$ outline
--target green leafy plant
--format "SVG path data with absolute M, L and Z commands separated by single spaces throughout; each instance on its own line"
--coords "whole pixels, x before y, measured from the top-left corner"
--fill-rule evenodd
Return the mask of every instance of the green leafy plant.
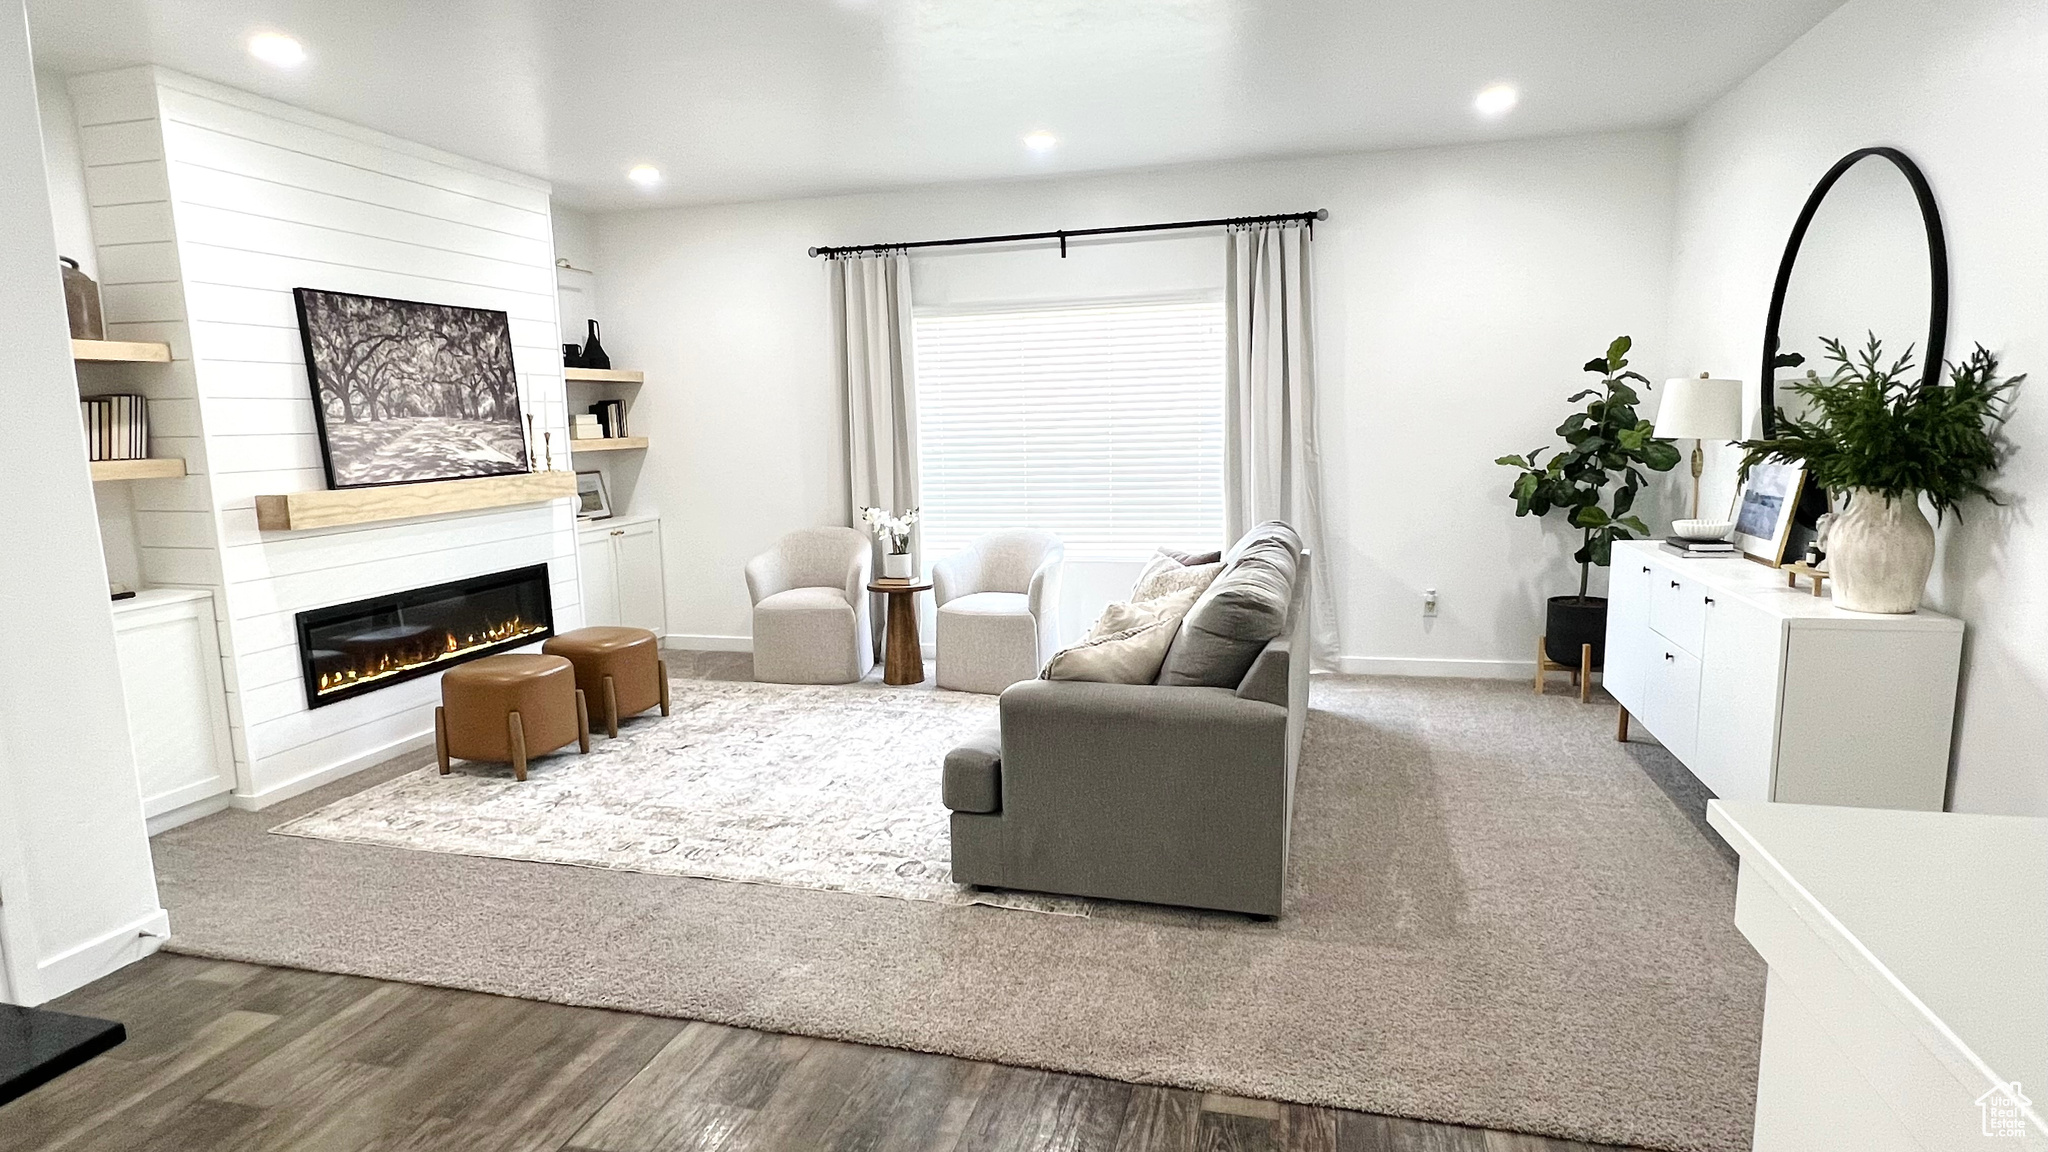
M 1879 338 L 1872 333 L 1864 347 L 1853 355 L 1839 339 L 1823 340 L 1833 371 L 1825 378 L 1813 370 L 1788 389 L 1807 400 L 1808 413 L 1795 419 L 1781 407 L 1774 410 L 1777 432 L 1773 437 L 1739 442 L 1745 453 L 1741 473 L 1762 462 L 1798 464 L 1828 492 L 1867 489 L 1890 500 L 1925 492 L 1939 519 L 1973 494 L 1998 502 L 1983 480 L 1999 466 L 2002 453 L 1994 432 L 2009 414 L 2010 391 L 2026 377 L 1999 378 L 1997 357 L 1980 345 L 1963 361 L 1949 366 L 1949 384 L 1924 380 L 1913 369 L 1913 349 L 1887 364 Z
M 1608 566 L 1613 542 L 1650 534 L 1648 527 L 1632 512 L 1637 496 L 1648 480 L 1642 469 L 1661 473 L 1674 467 L 1681 457 L 1672 440 L 1655 438 L 1653 425 L 1636 414 L 1640 398 L 1630 380 L 1649 388 L 1649 380 L 1627 368 L 1632 339 L 1624 335 L 1612 341 L 1605 355 L 1585 363 L 1584 370 L 1602 376 L 1601 384 L 1569 396 L 1568 403 L 1587 402 L 1583 411 L 1575 412 L 1555 429 L 1566 445 L 1544 459 L 1545 449 L 1497 458 L 1496 463 L 1520 470 L 1510 491 L 1519 517 L 1562 511 L 1584 537 L 1573 557 L 1581 567 L 1579 598 L 1586 598 L 1591 565 Z

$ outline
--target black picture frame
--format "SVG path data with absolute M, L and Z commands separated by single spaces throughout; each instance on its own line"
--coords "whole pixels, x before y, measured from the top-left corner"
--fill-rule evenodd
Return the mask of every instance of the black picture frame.
M 514 363 L 508 313 L 502 311 L 302 287 L 293 293 L 327 487 L 337 490 L 521 474 L 532 471 L 532 457 Z M 356 415 L 359 401 L 367 410 L 367 419 Z M 403 421 L 405 428 L 372 428 Z

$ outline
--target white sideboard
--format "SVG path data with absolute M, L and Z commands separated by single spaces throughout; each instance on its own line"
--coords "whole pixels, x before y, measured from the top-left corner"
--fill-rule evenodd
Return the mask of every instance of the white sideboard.
M 223 807 L 236 779 L 212 594 L 203 589 L 155 588 L 112 604 L 130 736 L 136 759 L 145 816 L 151 834 Z
M 1944 805 L 1963 623 L 1931 611 L 1895 616 L 1849 612 L 1806 590 L 1787 588 L 1783 572 L 1743 559 L 1687 559 L 1646 540 L 1616 544 L 1611 567 L 1604 686 L 1623 705 L 1622 737 L 1632 716 L 1721 798 L 1939 811 Z
M 582 591 L 586 625 L 639 626 L 662 636 L 666 634 L 666 600 L 659 518 L 653 515 L 589 521 L 579 526 L 579 548 L 582 576 Z
M 1708 820 L 1741 856 L 1734 922 L 1768 965 L 1753 1146 L 1759 1152 L 1919 1152 L 1936 1149 L 2048 1149 L 2048 1063 L 2048 819 L 1717 801 L 1709 805 Z

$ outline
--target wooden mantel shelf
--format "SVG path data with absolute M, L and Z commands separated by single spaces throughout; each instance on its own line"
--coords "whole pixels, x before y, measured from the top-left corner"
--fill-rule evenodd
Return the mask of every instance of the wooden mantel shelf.
M 566 367 L 563 373 L 565 381 L 624 383 L 639 384 L 644 382 L 644 373 L 638 370 L 614 369 L 597 369 Z
M 258 527 L 265 531 L 295 531 L 428 516 L 541 502 L 575 496 L 576 476 L 570 471 L 546 471 L 505 476 L 256 496 Z
M 138 362 L 165 363 L 171 360 L 171 350 L 168 343 L 72 339 L 71 343 L 74 361 L 109 362 Z

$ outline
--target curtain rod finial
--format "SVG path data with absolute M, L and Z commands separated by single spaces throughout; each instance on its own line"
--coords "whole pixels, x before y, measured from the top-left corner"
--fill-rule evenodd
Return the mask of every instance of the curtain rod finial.
M 1314 214 L 1314 218 L 1318 221 L 1326 221 L 1330 215 L 1328 208 L 1320 208 Z
M 814 258 L 820 255 L 821 249 L 815 246 L 808 248 L 808 255 Z

